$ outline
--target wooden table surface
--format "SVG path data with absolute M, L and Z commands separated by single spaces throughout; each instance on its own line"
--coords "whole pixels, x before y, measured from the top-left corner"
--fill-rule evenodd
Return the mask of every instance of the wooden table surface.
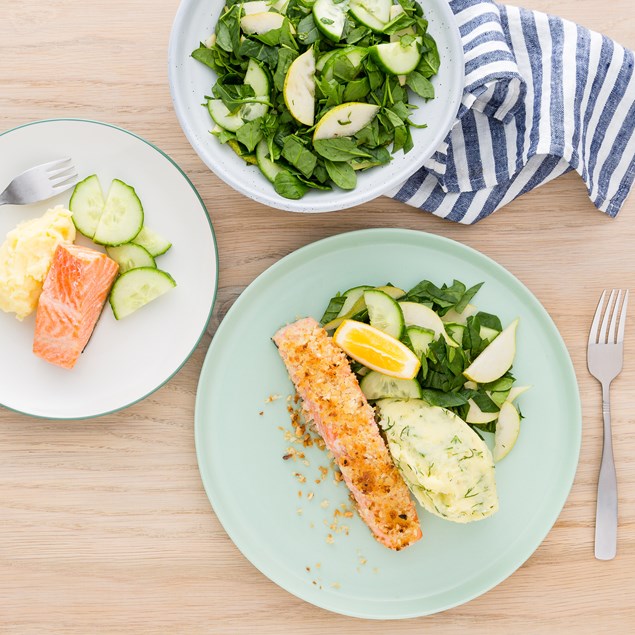
M 292 215 L 261 206 L 236 193 L 207 170 L 183 136 L 172 108 L 167 81 L 167 43 L 178 0 L 2 0 L 0 51 L 0 128 L 7 129 L 38 118 L 85 117 L 111 122 L 131 130 L 161 147 L 185 170 L 203 197 L 215 226 L 221 258 L 219 293 L 209 332 L 182 370 L 163 389 L 123 412 L 90 421 L 65 423 L 36 420 L 0 409 L 0 633 L 319 633 L 326 629 L 333 633 L 635 633 L 635 416 L 635 321 L 627 327 L 624 370 L 613 389 L 613 427 L 620 505 L 618 557 L 612 562 L 598 562 L 593 555 L 595 494 L 601 447 L 600 389 L 586 371 L 585 346 L 589 324 L 601 288 L 616 286 L 635 288 L 635 193 L 615 221 L 594 210 L 578 175 L 570 174 L 529 194 L 475 227 L 458 226 L 384 198 L 348 211 L 324 215 Z M 494 258 L 522 280 L 547 308 L 561 331 L 575 365 L 583 401 L 583 435 L 581 457 L 573 489 L 556 525 L 532 557 L 511 577 L 479 599 L 436 616 L 398 622 L 369 622 L 331 614 L 298 600 L 266 579 L 235 548 L 212 512 L 199 478 L 193 440 L 194 401 L 198 375 L 213 331 L 238 295 L 257 275 L 286 254 L 317 239 L 355 229 L 393 226 L 422 230 L 454 238 Z M 631 0 L 526 0 L 525 6 L 568 17 L 612 37 L 630 48 L 635 48 L 635 6 Z

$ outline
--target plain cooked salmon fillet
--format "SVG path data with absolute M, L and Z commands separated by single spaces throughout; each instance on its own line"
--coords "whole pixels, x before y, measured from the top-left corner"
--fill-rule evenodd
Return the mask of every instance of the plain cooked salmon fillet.
M 44 283 L 37 310 L 33 352 L 44 360 L 67 369 L 72 369 L 91 336 L 118 271 L 118 264 L 101 252 L 72 244 L 57 246 L 51 266 Z
M 406 485 L 392 461 L 388 450 L 379 432 L 372 407 L 368 404 L 344 353 L 313 318 L 306 318 L 280 329 L 273 338 L 298 393 L 302 399 L 305 411 L 312 420 L 334 457 L 347 485 L 355 498 L 360 515 L 378 541 L 390 549 L 399 550 L 419 540 L 422 535 L 417 514 Z

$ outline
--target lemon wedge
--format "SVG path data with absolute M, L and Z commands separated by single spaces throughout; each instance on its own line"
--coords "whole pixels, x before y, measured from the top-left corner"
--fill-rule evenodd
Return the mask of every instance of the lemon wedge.
M 420 367 L 420 361 L 414 353 L 398 340 L 367 324 L 353 320 L 344 320 L 334 333 L 333 340 L 340 347 L 352 358 L 368 368 L 392 377 L 403 379 L 414 379 Z
M 478 383 L 488 383 L 496 380 L 506 373 L 512 365 L 514 360 L 516 349 L 515 335 L 519 320 L 517 318 L 499 334 L 482 352 L 463 373 L 469 379 Z

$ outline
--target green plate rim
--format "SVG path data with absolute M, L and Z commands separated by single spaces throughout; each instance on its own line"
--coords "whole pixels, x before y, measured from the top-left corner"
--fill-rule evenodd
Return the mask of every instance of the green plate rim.
M 568 497 L 576 475 L 582 438 L 582 415 L 580 394 L 574 367 L 564 341 L 550 315 L 533 293 L 514 274 L 485 254 L 462 243 L 439 235 L 416 230 L 396 228 L 372 228 L 339 234 L 310 243 L 290 253 L 265 270 L 249 284 L 230 308 L 215 333 L 207 353 L 200 373 L 195 404 L 195 443 L 198 466 L 204 488 L 214 512 L 226 533 L 245 558 L 267 578 L 294 596 L 318 607 L 335 613 L 357 618 L 379 620 L 409 619 L 437 613 L 462 605 L 491 590 L 509 577 L 530 558 L 551 530 L 560 515 Z M 395 614 L 384 612 L 368 612 L 336 610 L 320 599 L 328 597 L 311 587 L 306 587 L 306 594 L 291 587 L 279 576 L 268 573 L 266 563 L 261 561 L 256 546 L 235 539 L 232 529 L 215 503 L 215 484 L 206 482 L 203 467 L 206 461 L 202 447 L 203 428 L 206 424 L 202 413 L 206 378 L 213 364 L 215 348 L 222 339 L 224 332 L 231 328 L 232 316 L 250 301 L 252 294 L 258 293 L 258 284 L 278 275 L 279 270 L 318 254 L 332 245 L 336 248 L 348 243 L 358 245 L 354 240 L 367 238 L 396 240 L 400 239 L 430 241 L 465 253 L 470 257 L 480 259 L 525 292 L 529 302 L 544 319 L 558 343 L 559 354 L 568 371 L 565 378 L 576 397 L 575 403 L 571 405 L 572 412 L 571 420 L 579 423 L 575 446 L 567 456 L 567 478 L 552 504 L 554 512 L 533 546 L 511 559 L 511 565 L 505 566 L 503 574 L 495 575 L 488 582 L 459 600 L 445 603 L 432 610 L 399 612 Z
M 11 128 L 0 133 L 1 137 L 21 129 L 39 124 L 63 122 L 76 122 L 94 124 L 115 129 L 136 138 L 152 148 L 169 161 L 185 179 L 195 194 L 203 209 L 210 228 L 215 251 L 216 271 L 212 300 L 209 313 L 206 319 L 202 330 L 193 347 L 178 367 L 161 383 L 144 395 L 126 404 L 110 410 L 84 417 L 54 417 L 35 414 L 13 408 L 0 402 L 0 406 L 9 411 L 36 419 L 54 421 L 86 421 L 118 412 L 142 401 L 168 383 L 183 367 L 192 356 L 206 332 L 214 310 L 217 297 L 220 265 L 217 239 L 210 215 L 204 202 L 197 189 L 187 175 L 171 157 L 157 146 L 138 135 L 119 126 L 105 122 L 84 118 L 62 117 L 36 120 Z

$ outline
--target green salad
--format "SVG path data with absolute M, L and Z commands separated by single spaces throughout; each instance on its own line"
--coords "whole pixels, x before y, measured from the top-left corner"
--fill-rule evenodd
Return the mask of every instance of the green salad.
M 360 382 L 360 387 L 369 401 L 385 399 L 421 399 L 431 405 L 448 409 L 479 433 L 488 432 L 495 434 L 494 458 L 499 461 L 510 451 L 519 433 L 521 415 L 514 402 L 527 388 L 516 386 L 512 366 L 515 357 L 517 320 L 503 328 L 501 320 L 495 315 L 480 310 L 471 302 L 483 283 L 468 288 L 456 279 L 451 285 L 437 286 L 426 279 L 407 291 L 389 284 L 382 286 L 361 285 L 335 295 L 330 301 L 320 322 L 327 331 L 335 331 L 334 338 L 338 344 L 338 335 L 352 321 L 365 323 L 405 345 L 419 360 L 421 366 L 413 379 L 395 378 L 353 360 L 352 367 Z M 367 351 L 373 344 L 365 343 Z
M 356 188 L 358 171 L 388 164 L 397 151 L 409 152 L 413 147 L 411 127 L 425 127 L 425 122 L 412 120 L 417 107 L 408 101 L 412 91 L 426 100 L 434 98 L 434 88 L 429 79 L 438 72 L 440 61 L 436 43 L 427 31 L 428 25 L 419 2 L 412 0 L 261 0 L 253 1 L 227 0 L 212 36 L 191 53 L 194 58 L 214 70 L 218 78 L 204 104 L 214 123 L 212 133 L 222 144 L 227 144 L 249 164 L 257 165 L 279 195 L 291 199 L 301 199 L 310 189 L 329 190 L 336 186 L 347 191 Z

